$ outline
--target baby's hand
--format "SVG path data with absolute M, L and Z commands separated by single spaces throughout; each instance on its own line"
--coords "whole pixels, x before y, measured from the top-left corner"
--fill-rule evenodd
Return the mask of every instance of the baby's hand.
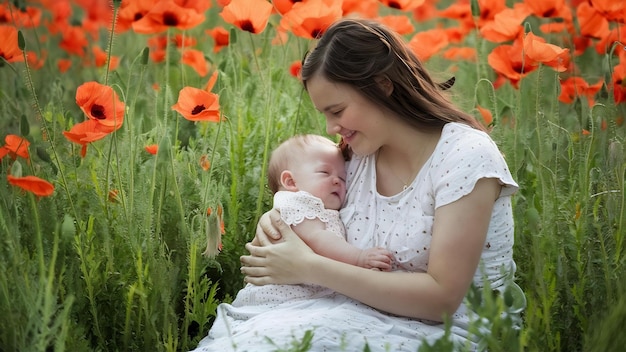
M 358 266 L 370 269 L 377 269 L 383 271 L 390 271 L 394 260 L 393 254 L 385 248 L 377 247 L 373 248 L 362 250 L 357 263 Z

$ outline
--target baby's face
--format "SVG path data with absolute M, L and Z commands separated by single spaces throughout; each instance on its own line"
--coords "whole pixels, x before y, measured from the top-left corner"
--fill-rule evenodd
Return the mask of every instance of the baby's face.
M 296 185 L 299 190 L 308 192 L 321 199 L 326 209 L 340 209 L 345 199 L 346 193 L 346 185 L 345 181 L 346 177 L 345 162 L 338 147 L 330 144 L 317 143 L 308 147 L 307 151 L 302 156 L 297 167 L 292 168 L 293 176 Z

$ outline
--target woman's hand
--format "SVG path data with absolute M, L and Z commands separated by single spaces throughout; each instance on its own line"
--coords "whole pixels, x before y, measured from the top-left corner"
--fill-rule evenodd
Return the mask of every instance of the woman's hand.
M 277 284 L 299 284 L 307 282 L 307 272 L 312 269 L 307 263 L 317 255 L 308 247 L 290 227 L 282 221 L 277 211 L 271 211 L 266 214 L 276 232 L 280 234 L 281 242 L 273 243 L 267 236 L 257 234 L 257 243 L 252 242 L 245 245 L 251 255 L 245 255 L 240 258 L 242 264 L 241 271 L 245 276 L 245 282 L 256 285 Z
M 279 211 L 275 209 L 271 209 L 262 215 L 259 220 L 254 238 L 251 243 L 256 246 L 264 246 L 281 241 L 282 239 L 281 234 L 276 227 L 272 222 L 270 217 L 272 213 L 276 216 L 280 217 Z

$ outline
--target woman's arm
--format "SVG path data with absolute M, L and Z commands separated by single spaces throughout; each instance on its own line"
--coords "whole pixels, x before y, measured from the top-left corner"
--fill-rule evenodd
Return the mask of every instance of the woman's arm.
M 428 269 L 427 273 L 416 273 L 396 272 L 388 273 L 369 270 L 336 261 L 317 255 L 287 226 L 280 221 L 275 222 L 285 241 L 272 246 L 258 247 L 249 243 L 246 247 L 252 255 L 242 257 L 242 271 L 246 276 L 246 281 L 257 285 L 310 283 L 325 286 L 381 310 L 400 315 L 438 321 L 457 310 L 468 290 L 478 265 L 485 240 L 494 203 L 501 188 L 496 179 L 480 179 L 471 193 L 452 203 L 437 209 L 435 213 Z M 266 244 L 267 238 L 259 238 L 260 244 Z

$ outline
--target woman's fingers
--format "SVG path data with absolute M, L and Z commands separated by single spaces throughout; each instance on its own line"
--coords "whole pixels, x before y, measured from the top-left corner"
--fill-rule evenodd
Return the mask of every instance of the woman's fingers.
M 272 209 L 262 215 L 257 224 L 255 235 L 255 237 L 252 242 L 253 244 L 262 246 L 266 246 L 277 242 L 281 240 L 282 236 L 278 229 L 274 226 L 273 222 L 270 217 L 271 214 L 277 214 L 280 218 L 280 213 L 276 209 Z
M 265 254 L 266 250 L 264 250 L 262 246 L 258 246 L 253 243 L 247 243 L 245 246 L 246 250 L 250 253 L 251 256 L 258 257 L 265 257 Z

